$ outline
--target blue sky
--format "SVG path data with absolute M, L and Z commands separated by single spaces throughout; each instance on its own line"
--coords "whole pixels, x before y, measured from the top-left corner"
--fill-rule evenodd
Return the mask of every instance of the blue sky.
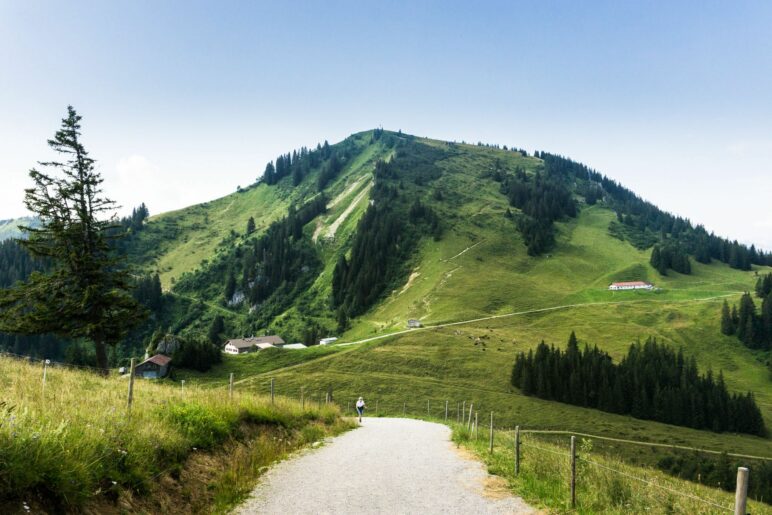
M 725 235 L 772 249 L 772 3 L 766 2 L 302 2 L 49 2 L 0 0 L 0 219 L 24 214 L 22 199 L 29 167 L 48 156 L 46 145 L 70 102 L 84 117 L 84 140 L 105 176 L 107 192 L 129 209 L 144 200 L 154 214 L 224 195 L 253 181 L 276 154 L 327 139 L 335 142 L 352 133 L 378 126 L 442 139 L 490 142 L 562 153 L 604 172 L 658 205 Z

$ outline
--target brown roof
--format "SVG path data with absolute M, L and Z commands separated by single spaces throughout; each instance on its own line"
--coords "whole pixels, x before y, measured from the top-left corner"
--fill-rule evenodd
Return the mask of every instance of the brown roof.
M 258 344 L 263 344 L 268 343 L 274 345 L 281 345 L 285 343 L 283 339 L 277 335 L 271 335 L 267 336 L 253 337 L 238 339 L 232 339 L 227 341 L 225 345 L 230 344 L 240 349 L 244 348 L 248 348 Z
M 157 354 L 140 363 L 140 365 L 147 363 L 153 363 L 160 366 L 166 366 L 171 362 L 172 358 L 168 356 L 161 354 Z

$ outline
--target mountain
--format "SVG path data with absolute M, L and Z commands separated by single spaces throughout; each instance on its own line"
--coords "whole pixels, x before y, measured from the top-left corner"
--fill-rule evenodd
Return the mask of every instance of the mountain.
M 605 287 L 614 280 L 651 280 L 658 288 L 657 299 L 667 300 L 751 289 L 748 270 L 772 263 L 770 255 L 714 236 L 689 221 L 664 213 L 613 181 L 580 164 L 543 151 L 532 157 L 520 150 L 445 142 L 379 130 L 355 134 L 340 143 L 282 154 L 256 183 L 223 198 L 151 218 L 127 247 L 133 263 L 144 270 L 159 273 L 164 289 L 180 299 L 194 299 L 204 306 L 201 315 L 179 330 L 201 331 L 216 313 L 225 317 L 227 335 L 276 331 L 295 341 L 347 330 L 351 338 L 404 328 L 408 319 L 420 319 L 424 324 L 449 322 L 543 306 L 616 299 Z M 654 268 L 649 263 L 653 247 L 666 258 Z M 684 262 L 692 269 L 688 276 L 674 271 Z M 247 235 L 250 217 L 255 224 Z
M 33 217 L 22 217 L 18 218 L 5 220 L 0 220 L 0 242 L 9 239 L 22 237 L 22 233 L 18 228 L 18 226 L 26 226 L 35 227 L 39 225 L 39 221 Z

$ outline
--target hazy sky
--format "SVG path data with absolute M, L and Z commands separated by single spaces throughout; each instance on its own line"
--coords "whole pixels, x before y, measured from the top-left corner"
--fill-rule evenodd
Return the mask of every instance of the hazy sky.
M 490 142 L 565 154 L 606 174 L 662 207 L 724 235 L 772 248 L 772 2 L 549 2 L 387 2 L 194 2 L 49 2 L 0 0 L 0 219 L 24 214 L 23 188 L 29 185 L 27 169 L 48 156 L 46 145 L 70 103 L 83 115 L 84 141 L 105 177 L 107 193 L 129 209 L 144 200 L 154 214 L 227 194 L 252 182 L 276 154 L 326 139 L 333 143 L 352 133 L 378 126 L 441 139 Z

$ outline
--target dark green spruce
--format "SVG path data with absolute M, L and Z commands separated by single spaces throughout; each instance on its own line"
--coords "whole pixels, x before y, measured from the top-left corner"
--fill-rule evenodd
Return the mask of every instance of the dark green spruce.
M 131 280 L 111 242 L 125 234 L 109 215 L 115 208 L 114 202 L 105 197 L 101 187 L 103 180 L 80 140 L 80 117 L 70 105 L 60 128 L 48 143 L 61 160 L 38 163 L 43 171 L 32 169 L 29 174 L 34 184 L 25 194 L 25 206 L 42 221 L 39 228 L 23 228 L 29 238 L 18 242 L 31 256 L 51 262 L 47 272 L 33 272 L 26 280 L 0 292 L 0 331 L 24 334 L 53 334 L 67 338 L 84 338 L 94 343 L 97 366 L 107 372 L 107 347 L 117 343 L 144 318 L 146 312 L 130 294 Z
M 627 355 L 619 364 L 615 364 L 606 352 L 587 346 L 580 351 L 575 335 L 572 333 L 565 351 L 542 343 L 534 350 L 517 355 L 512 371 L 511 382 L 525 394 L 585 407 L 682 426 L 719 432 L 730 431 L 765 436 L 766 428 L 760 411 L 752 393 L 742 394 L 728 392 L 721 371 L 715 379 L 711 371 L 700 376 L 694 357 L 687 360 L 681 350 L 677 352 L 653 339 L 631 345 Z
M 744 293 L 740 300 L 739 309 L 736 305 L 732 307 L 731 314 L 727 317 L 728 305 L 725 301 L 721 313 L 721 332 L 726 335 L 736 335 L 741 342 L 751 349 L 772 350 L 772 291 L 765 294 L 765 288 L 757 286 L 756 292 L 762 299 L 761 307 L 759 311 L 750 293 Z M 761 278 L 762 285 L 766 278 Z

